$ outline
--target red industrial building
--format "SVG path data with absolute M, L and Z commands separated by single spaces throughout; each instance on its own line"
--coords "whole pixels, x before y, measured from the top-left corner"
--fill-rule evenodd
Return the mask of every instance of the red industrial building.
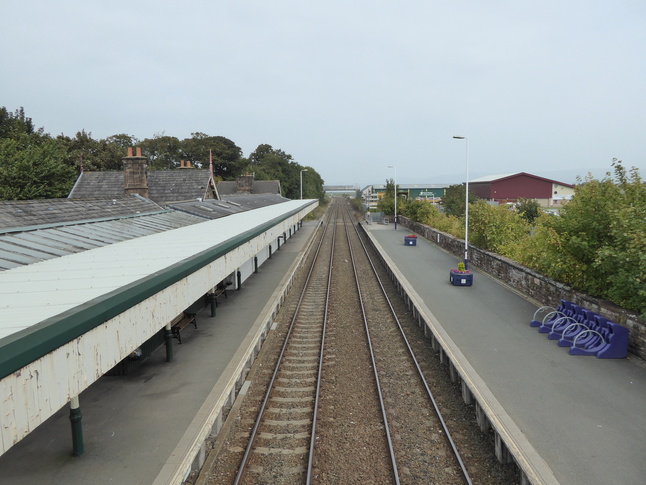
M 512 203 L 520 199 L 534 199 L 543 207 L 561 207 L 574 193 L 574 185 L 564 183 L 523 172 L 513 174 L 490 176 L 480 178 L 469 181 L 469 191 L 481 198 L 489 201 L 501 203 Z

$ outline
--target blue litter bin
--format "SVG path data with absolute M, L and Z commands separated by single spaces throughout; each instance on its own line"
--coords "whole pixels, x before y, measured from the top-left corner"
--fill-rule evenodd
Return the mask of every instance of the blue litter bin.
M 407 246 L 416 246 L 417 236 L 413 235 L 408 235 L 404 237 L 404 244 Z

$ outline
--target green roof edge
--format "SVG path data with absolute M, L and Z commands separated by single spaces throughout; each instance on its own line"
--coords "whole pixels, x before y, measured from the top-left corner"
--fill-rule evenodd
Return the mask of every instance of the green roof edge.
M 301 211 L 305 208 L 300 207 L 252 228 L 217 245 L 160 271 L 62 313 L 0 340 L 0 379 L 18 371 L 25 366 L 77 338 L 146 299 L 223 256 L 227 253 Z

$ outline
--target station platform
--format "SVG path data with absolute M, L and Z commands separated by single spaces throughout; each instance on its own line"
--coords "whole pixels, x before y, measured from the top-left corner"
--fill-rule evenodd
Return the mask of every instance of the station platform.
M 404 245 L 404 237 L 411 231 L 401 226 L 371 224 L 363 226 L 392 261 L 412 289 L 421 297 L 436 319 L 502 406 L 500 411 L 509 417 L 551 470 L 557 481 L 563 485 L 605 485 L 609 484 L 636 485 L 646 483 L 646 368 L 643 361 L 633 358 L 612 360 L 586 356 L 574 356 L 529 325 L 535 311 L 540 304 L 529 301 L 515 291 L 474 268 L 470 268 L 474 274 L 472 286 L 452 286 L 449 281 L 449 270 L 457 266 L 458 258 L 419 236 L 415 246 Z
M 474 282 L 472 287 L 453 287 L 449 282 L 449 270 L 457 264 L 457 258 L 418 236 L 416 246 L 405 246 L 403 237 L 411 231 L 391 225 L 372 224 L 365 227 L 422 299 L 503 407 L 501 411 L 513 420 L 562 485 L 644 484 L 646 475 L 646 366 L 637 359 L 604 360 L 573 356 L 528 325 L 538 305 L 474 268 Z M 228 291 L 228 298 L 221 298 L 215 318 L 206 307 L 197 314 L 198 329 L 188 327 L 182 334 L 182 345 L 174 341 L 174 363 L 166 363 L 164 347 L 160 347 L 133 372 L 124 376 L 104 376 L 80 395 L 86 453 L 76 458 L 71 455 L 71 435 L 68 409 L 61 410 L 0 457 L 0 484 L 39 485 L 43 483 L 88 484 L 140 484 L 167 483 L 165 471 L 171 467 L 198 412 L 232 366 L 238 366 L 239 350 L 285 277 L 314 232 L 318 221 L 307 222 L 237 291 Z
M 69 407 L 63 408 L 0 457 L 0 484 L 23 485 L 40 485 L 45 483 L 75 485 L 88 484 L 137 484 L 168 483 L 176 458 L 185 446 L 188 431 L 207 400 L 213 397 L 213 391 L 222 388 L 220 381 L 231 368 L 239 365 L 240 348 L 266 311 L 267 303 L 276 298 L 276 290 L 284 284 L 286 276 L 314 233 L 318 221 L 308 221 L 291 237 L 238 290 L 230 290 L 219 298 L 215 317 L 211 317 L 210 307 L 204 308 L 197 313 L 197 329 L 189 326 L 181 332 L 182 344 L 173 339 L 174 362 L 167 364 L 164 346 L 159 347 L 132 372 L 121 376 L 104 376 L 80 394 L 84 447 L 84 454 L 73 458 Z

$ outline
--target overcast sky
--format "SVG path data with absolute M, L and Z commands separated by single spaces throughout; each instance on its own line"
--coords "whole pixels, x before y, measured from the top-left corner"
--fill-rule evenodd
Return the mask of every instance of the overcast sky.
M 186 139 L 193 131 L 230 138 L 248 155 L 262 142 L 291 154 L 296 162 L 316 169 L 327 184 L 377 185 L 396 175 L 398 183 L 460 183 L 466 178 L 465 142 L 452 139 L 453 134 L 468 136 L 469 178 L 522 171 L 570 183 L 589 172 L 601 179 L 616 157 L 646 176 L 646 2 L 642 0 L 343 0 L 312 2 L 300 0 L 189 0 L 171 2 L 160 0 L 65 1 L 1 0 L 0 5 L 0 105 L 12 111 L 22 106 L 29 117 L 49 134 L 73 136 L 83 128 L 97 139 L 124 132 L 143 140 L 160 133 Z

